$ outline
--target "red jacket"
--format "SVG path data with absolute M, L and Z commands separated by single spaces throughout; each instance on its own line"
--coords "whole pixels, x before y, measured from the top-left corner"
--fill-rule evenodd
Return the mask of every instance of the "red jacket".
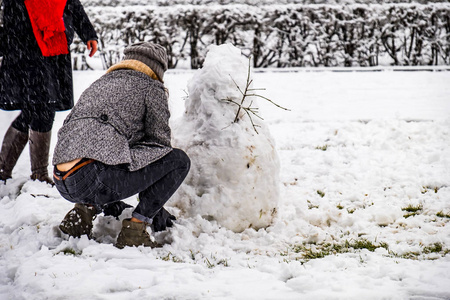
M 26 0 L 24 2 L 28 12 L 35 37 L 43 55 L 44 56 L 52 56 L 69 53 L 68 45 L 65 30 L 63 15 L 67 0 Z

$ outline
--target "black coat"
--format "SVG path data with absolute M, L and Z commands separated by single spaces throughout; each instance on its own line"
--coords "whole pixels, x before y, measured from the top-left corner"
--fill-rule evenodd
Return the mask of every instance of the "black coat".
M 3 0 L 4 6 L 4 26 L 0 33 L 0 54 L 4 57 L 0 69 L 0 109 L 9 110 L 22 109 L 28 105 L 40 105 L 49 104 L 54 107 L 56 111 L 67 110 L 73 108 L 73 89 L 71 59 L 70 54 L 47 57 L 43 56 L 34 36 L 30 20 L 23 0 Z M 90 40 L 97 40 L 97 35 L 84 10 L 79 0 L 67 0 L 63 18 L 65 24 L 68 46 L 72 43 L 75 31 L 84 43 Z

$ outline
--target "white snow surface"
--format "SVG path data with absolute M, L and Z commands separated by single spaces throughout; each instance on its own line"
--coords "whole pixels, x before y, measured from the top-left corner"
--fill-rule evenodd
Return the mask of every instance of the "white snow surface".
M 196 72 L 188 83 L 188 95 L 183 116 L 177 120 L 174 130 L 174 146 L 185 150 L 191 160 L 191 171 L 170 204 L 180 209 L 183 216 L 194 217 L 199 215 L 206 219 L 215 221 L 220 225 L 235 232 L 241 232 L 248 228 L 260 229 L 265 228 L 271 224 L 276 213 L 279 199 L 280 167 L 274 141 L 265 123 L 258 118 L 257 96 L 249 96 L 258 94 L 252 83 L 252 73 L 249 68 L 249 60 L 242 55 L 239 49 L 230 44 L 217 46 L 211 44 L 202 69 Z M 257 114 L 246 112 L 247 107 Z
M 450 299 L 450 177 L 450 72 L 405 72 L 392 69 L 379 72 L 364 72 L 354 68 L 351 72 L 297 70 L 255 70 L 254 86 L 266 88 L 264 95 L 292 111 L 286 112 L 260 100 L 261 113 L 275 141 L 280 161 L 280 198 L 277 215 L 270 226 L 265 229 L 248 229 L 238 234 L 214 221 L 209 221 L 199 216 L 184 216 L 178 208 L 168 207 L 178 218 L 174 227 L 155 236 L 157 240 L 166 244 L 160 249 L 134 248 L 116 249 L 113 244 L 120 229 L 120 222 L 110 217 L 99 216 L 95 221 L 94 240 L 67 238 L 59 235 L 56 228 L 72 204 L 62 198 L 55 189 L 42 183 L 29 181 L 28 149 L 24 151 L 13 174 L 15 178 L 0 188 L 0 299 L 168 299 Z M 197 71 L 171 70 L 166 75 L 166 84 L 170 91 L 171 121 L 175 125 L 184 113 L 187 82 Z M 76 99 L 86 87 L 104 73 L 100 71 L 84 71 L 74 73 Z M 18 112 L 0 111 L 0 133 L 1 137 Z M 52 144 L 56 143 L 56 133 L 68 112 L 57 113 Z M 136 206 L 137 200 L 133 197 L 125 201 Z M 131 216 L 128 209 L 121 218 Z M 183 141 L 183 135 L 174 138 Z

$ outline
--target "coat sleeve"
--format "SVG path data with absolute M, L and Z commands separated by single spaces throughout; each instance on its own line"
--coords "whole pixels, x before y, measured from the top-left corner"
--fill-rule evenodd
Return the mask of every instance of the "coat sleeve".
M 151 144 L 155 144 L 167 147 L 171 147 L 171 130 L 169 126 L 170 112 L 169 112 L 167 95 L 163 89 L 158 87 L 153 87 L 147 95 L 146 104 L 146 111 L 144 123 L 145 129 L 144 143 Z
M 4 1 L 0 0 L 0 57 L 3 56 L 3 44 L 5 44 L 4 30 L 3 17 L 4 13 L 3 2 Z
M 3 19 L 4 11 L 3 4 L 2 0 L 0 0 L 0 57 L 3 56 L 3 46 L 6 42 L 5 41 L 5 32 Z
M 0 57 L 4 56 L 3 55 L 3 46 L 5 43 L 4 28 L 2 27 L 0 27 L 0 42 L 1 40 L 0 45 Z
M 95 30 L 86 13 L 82 5 L 79 0 L 73 0 L 73 9 L 72 13 L 73 17 L 73 24 L 75 31 L 84 43 L 86 43 L 90 40 L 99 40 Z

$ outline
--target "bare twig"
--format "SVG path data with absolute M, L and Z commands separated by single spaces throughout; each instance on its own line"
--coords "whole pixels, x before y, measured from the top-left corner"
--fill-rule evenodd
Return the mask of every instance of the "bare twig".
M 250 77 L 251 73 L 251 66 L 250 62 L 251 58 L 249 56 L 249 61 L 247 77 L 245 87 L 243 91 L 241 88 L 231 76 L 230 76 L 232 80 L 236 86 L 242 97 L 239 102 L 233 100 L 229 97 L 223 100 L 238 106 L 238 109 L 235 117 L 233 123 L 237 123 L 239 120 L 239 116 L 242 109 L 248 116 L 251 122 L 252 126 L 256 133 L 258 133 L 256 127 L 261 127 L 253 122 L 252 115 L 262 120 L 264 120 L 258 113 L 259 109 L 251 106 L 254 104 L 252 100 L 248 106 L 244 106 L 244 103 L 247 97 L 258 97 L 263 99 L 271 103 L 277 107 L 288 111 L 290 110 L 279 105 L 270 99 L 261 95 L 254 93 L 254 91 L 266 90 L 263 88 L 249 88 L 253 81 Z

